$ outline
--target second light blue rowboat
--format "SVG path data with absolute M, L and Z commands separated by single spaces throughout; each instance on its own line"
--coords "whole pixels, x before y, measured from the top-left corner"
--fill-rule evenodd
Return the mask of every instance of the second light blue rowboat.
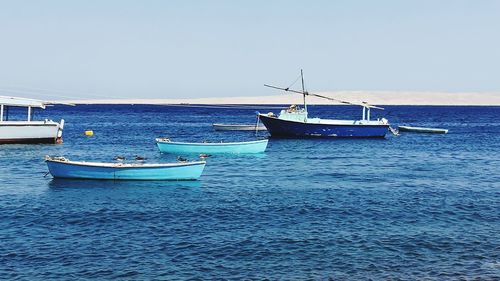
M 225 124 L 216 123 L 212 124 L 212 125 L 215 131 L 263 131 L 267 130 L 265 126 L 261 125 L 249 124 Z
M 268 143 L 268 139 L 253 141 L 241 142 L 219 143 L 198 143 L 176 142 L 171 141 L 166 138 L 157 138 L 156 141 L 158 147 L 161 152 L 168 153 L 202 153 L 206 154 L 229 153 L 261 153 L 265 151 Z
M 54 178 L 81 179 L 118 180 L 197 180 L 201 175 L 204 169 L 206 162 L 204 161 L 175 163 L 156 164 L 126 163 L 104 163 L 75 161 L 71 161 L 63 157 L 47 157 L 45 158 L 49 171 Z

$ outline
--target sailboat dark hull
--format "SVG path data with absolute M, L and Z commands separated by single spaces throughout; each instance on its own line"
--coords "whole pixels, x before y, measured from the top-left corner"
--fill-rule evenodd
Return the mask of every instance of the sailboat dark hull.
M 384 138 L 388 132 L 389 124 L 371 125 L 328 124 L 312 123 L 307 123 L 280 119 L 275 117 L 271 117 L 264 115 L 259 115 L 260 119 L 265 126 L 272 137 L 281 137 L 304 138 L 318 137 L 351 138 Z

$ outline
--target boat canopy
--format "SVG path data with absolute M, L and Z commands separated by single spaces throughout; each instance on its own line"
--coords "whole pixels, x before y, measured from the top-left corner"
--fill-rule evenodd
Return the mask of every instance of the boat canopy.
M 40 100 L 24 98 L 5 96 L 0 96 L 0 105 L 9 106 L 28 107 L 32 107 L 45 109 L 46 105 L 53 104 L 55 103 L 51 102 L 45 101 Z

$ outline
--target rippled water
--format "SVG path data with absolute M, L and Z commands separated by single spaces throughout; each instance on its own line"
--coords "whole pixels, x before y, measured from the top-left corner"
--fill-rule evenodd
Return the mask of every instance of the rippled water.
M 74 159 L 110 161 L 116 155 L 131 157 L 136 154 L 148 157 L 149 162 L 170 162 L 178 155 L 160 155 L 154 143 L 154 137 L 167 136 L 179 140 L 241 140 L 254 138 L 252 133 L 213 132 L 210 126 L 213 122 L 255 122 L 254 110 L 187 108 L 156 106 L 58 106 L 38 113 L 38 118 L 65 118 L 66 124 L 63 145 L 0 145 L 0 278 L 40 280 L 67 279 L 243 279 L 323 280 L 328 279 L 495 279 L 500 277 L 500 107 L 411 107 L 393 106 L 375 114 L 387 118 L 393 123 L 449 128 L 447 135 L 406 134 L 381 140 L 309 140 L 271 139 L 266 154 L 253 156 L 218 156 L 210 158 L 201 180 L 196 182 L 131 182 L 52 180 L 43 161 L 44 154 L 61 155 Z M 360 109 L 348 107 L 310 106 L 311 115 L 325 117 L 357 117 Z M 95 130 L 92 139 L 82 136 L 85 129 Z M 260 109 L 265 112 L 277 109 Z

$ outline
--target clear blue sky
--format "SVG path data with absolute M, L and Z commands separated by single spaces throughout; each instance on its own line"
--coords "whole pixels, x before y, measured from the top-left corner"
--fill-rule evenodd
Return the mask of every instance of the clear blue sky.
M 37 89 L 44 95 L 50 93 L 78 98 L 115 97 L 140 97 L 161 98 L 256 95 L 277 94 L 261 85 L 267 83 L 283 85 L 293 82 L 303 67 L 309 90 L 397 90 L 438 91 L 500 91 L 500 1 L 490 0 L 462 1 L 458 0 L 296 1 L 108 1 L 103 0 L 19 1 L 0 1 L 0 94 L 11 94 Z

